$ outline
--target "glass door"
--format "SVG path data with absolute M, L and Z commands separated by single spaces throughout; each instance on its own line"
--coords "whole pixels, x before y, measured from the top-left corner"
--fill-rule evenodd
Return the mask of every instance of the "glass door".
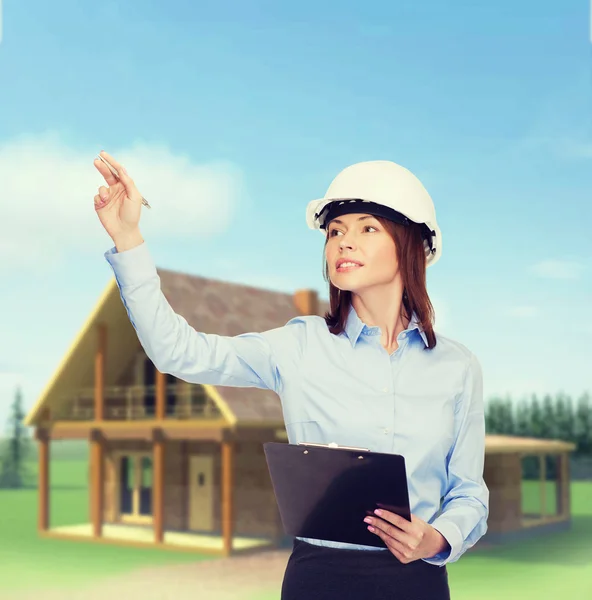
M 152 522 L 152 492 L 153 470 L 152 458 L 150 454 L 137 454 L 120 455 L 119 464 L 119 511 L 121 520 L 132 522 Z

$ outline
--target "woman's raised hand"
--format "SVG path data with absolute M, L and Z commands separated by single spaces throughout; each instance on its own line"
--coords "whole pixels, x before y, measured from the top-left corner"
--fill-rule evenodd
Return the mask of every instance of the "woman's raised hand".
M 104 178 L 107 185 L 100 186 L 94 198 L 95 209 L 101 223 L 116 245 L 120 244 L 118 251 L 124 246 L 134 245 L 141 240 L 139 229 L 139 223 L 142 206 L 142 196 L 136 187 L 134 182 L 127 173 L 124 167 L 105 151 L 101 151 L 100 155 L 115 168 L 119 176 L 119 181 L 111 172 L 105 163 L 98 158 L 94 160 L 94 165 Z

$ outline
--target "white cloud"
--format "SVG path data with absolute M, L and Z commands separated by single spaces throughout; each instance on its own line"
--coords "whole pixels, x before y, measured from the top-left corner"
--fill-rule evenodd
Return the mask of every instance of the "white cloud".
M 46 271 L 68 253 L 92 251 L 108 246 L 112 242 L 95 215 L 93 199 L 104 180 L 92 163 L 96 155 L 103 148 L 79 149 L 65 145 L 55 133 L 37 136 L 22 136 L 0 145 L 0 195 L 3 207 L 3 233 L 0 242 L 0 265 L 17 269 L 25 267 Z M 236 200 L 243 194 L 242 175 L 234 165 L 222 161 L 198 165 L 185 156 L 174 154 L 165 146 L 138 143 L 124 148 L 112 147 L 104 148 L 128 169 L 137 186 L 153 208 L 143 210 L 140 226 L 143 232 L 152 239 L 159 237 L 189 238 L 198 235 L 203 237 L 220 233 L 228 227 Z
M 535 306 L 530 306 L 526 305 L 524 306 L 519 306 L 511 307 L 508 311 L 508 315 L 511 316 L 521 318 L 530 318 L 538 316 L 540 312 L 539 308 Z
M 568 280 L 579 279 L 584 269 L 584 265 L 575 261 L 550 260 L 546 260 L 538 263 L 532 267 L 534 273 L 541 277 L 555 279 L 561 279 Z

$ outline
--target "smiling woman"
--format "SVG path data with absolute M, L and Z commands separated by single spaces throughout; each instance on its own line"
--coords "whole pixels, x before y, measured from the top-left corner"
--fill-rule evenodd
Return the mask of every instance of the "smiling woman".
M 330 312 L 326 320 L 332 334 L 342 333 L 353 300 L 353 306 L 358 309 L 362 291 L 379 284 L 387 285 L 396 284 L 402 300 L 403 318 L 407 321 L 414 310 L 428 339 L 430 349 L 437 344 L 433 329 L 434 311 L 426 287 L 426 260 L 424 250 L 424 231 L 416 222 L 405 225 L 384 217 L 367 214 L 350 213 L 329 221 L 325 249 L 325 278 L 329 284 Z
M 148 357 L 159 371 L 191 383 L 269 389 L 280 395 L 289 443 L 334 443 L 404 456 L 411 520 L 387 510 L 360 514 L 359 526 L 382 541 L 371 546 L 348 543 L 335 533 L 331 539 L 296 537 L 283 580 L 281 600 L 385 599 L 446 600 L 450 597 L 446 565 L 459 559 L 487 530 L 489 493 L 483 479 L 485 436 L 481 367 L 476 357 L 462 344 L 433 331 L 433 310 L 426 288 L 426 268 L 437 263 L 443 248 L 432 199 L 419 180 L 405 168 L 390 161 L 362 162 L 347 168 L 334 179 L 324 198 L 309 202 L 306 213 L 307 225 L 324 233 L 325 273 L 330 289 L 330 310 L 324 317 L 312 314 L 299 316 L 272 330 L 227 336 L 196 331 L 182 316 L 175 313 L 162 292 L 159 275 L 138 226 L 143 197 L 124 168 L 108 154 L 104 155 L 122 176 L 118 181 L 101 160 L 94 162 L 109 187 L 101 186 L 94 200 L 97 216 L 115 243 L 104 255 L 113 269 L 125 309 Z

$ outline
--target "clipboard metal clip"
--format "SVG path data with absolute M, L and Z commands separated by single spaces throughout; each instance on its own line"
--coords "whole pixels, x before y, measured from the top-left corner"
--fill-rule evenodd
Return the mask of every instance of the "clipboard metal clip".
M 349 446 L 340 446 L 336 443 L 333 442 L 328 444 L 312 443 L 300 442 L 296 445 L 303 446 L 320 447 L 341 449 L 357 451 L 370 452 L 370 450 L 366 448 L 355 447 Z

